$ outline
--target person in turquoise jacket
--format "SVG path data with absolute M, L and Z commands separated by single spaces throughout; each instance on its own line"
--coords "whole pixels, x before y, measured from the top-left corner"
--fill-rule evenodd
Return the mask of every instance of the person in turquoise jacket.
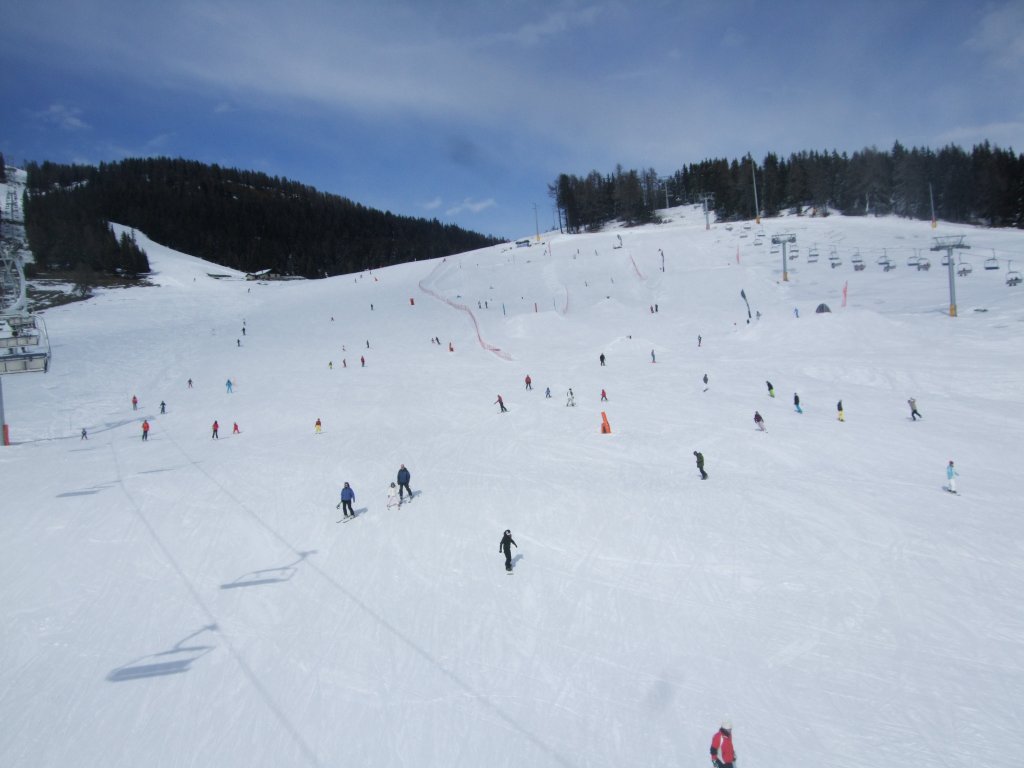
M 958 471 L 954 468 L 954 463 L 951 459 L 947 466 L 946 471 L 948 483 L 948 491 L 952 493 L 957 493 L 956 486 L 956 482 L 955 478 L 958 477 Z

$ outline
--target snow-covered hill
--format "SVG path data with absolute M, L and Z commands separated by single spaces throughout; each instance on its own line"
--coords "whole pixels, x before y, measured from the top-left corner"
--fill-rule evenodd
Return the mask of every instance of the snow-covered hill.
M 0 450 L 0 605 L 0 764 L 7 766 L 665 766 L 706 764 L 710 736 L 727 714 L 743 766 L 1016 765 L 1023 750 L 1024 539 L 1016 477 L 1021 460 L 1024 288 L 1006 286 L 1007 260 L 1024 259 L 1023 234 L 885 219 L 789 218 L 706 230 L 699 210 L 671 209 L 662 225 L 574 237 L 553 235 L 529 248 L 502 247 L 322 281 L 261 284 L 139 238 L 154 268 L 154 287 L 114 291 L 45 313 L 54 355 L 49 374 L 4 377 L 4 403 L 14 445 Z M 950 318 L 947 276 L 931 237 L 964 233 L 973 273 L 957 282 L 959 317 Z M 385 510 L 385 490 L 403 462 L 412 472 L 413 504 Z M 785 283 L 769 237 L 792 232 L 799 252 Z M 356 489 L 358 519 L 338 525 L 338 490 L 346 480 Z M 514 575 L 506 576 L 497 542 L 508 527 L 518 544 Z M 942 491 L 951 458 L 959 469 L 960 497 Z M 928 272 L 906 266 L 908 257 L 929 256 Z M 706 456 L 706 483 L 693 465 L 695 449 Z M 912 422 L 906 400 L 913 395 L 924 419 Z M 765 415 L 767 433 L 754 430 L 754 409 Z

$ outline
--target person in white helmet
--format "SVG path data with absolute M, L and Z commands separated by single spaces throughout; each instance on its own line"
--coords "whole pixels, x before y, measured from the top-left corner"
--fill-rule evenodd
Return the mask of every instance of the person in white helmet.
M 736 756 L 732 740 L 732 724 L 729 719 L 725 719 L 717 732 L 713 736 L 710 748 L 711 761 L 715 768 L 734 768 Z

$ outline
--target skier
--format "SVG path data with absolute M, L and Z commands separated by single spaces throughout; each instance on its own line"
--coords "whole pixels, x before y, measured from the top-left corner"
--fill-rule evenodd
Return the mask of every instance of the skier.
M 236 421 L 235 423 L 234 421 L 233 426 L 232 434 L 240 434 L 240 430 L 238 425 Z
M 754 421 L 756 425 L 760 431 L 766 431 L 763 418 L 756 410 L 754 416 Z
M 192 387 L 193 389 L 193 382 L 191 378 L 189 378 L 187 382 L 187 387 L 191 389 Z
M 240 339 L 236 339 L 236 346 L 239 347 L 240 347 Z
M 525 389 L 528 390 L 532 390 L 532 380 L 529 374 L 527 374 L 525 378 Z
M 698 336 L 698 346 L 700 349 L 702 342 L 702 338 L 699 334 Z
M 511 573 L 512 571 L 511 546 L 518 546 L 511 535 L 510 530 L 506 529 L 499 545 L 499 552 L 503 552 L 505 556 L 505 567 L 506 571 Z
M 355 515 L 352 509 L 352 503 L 355 499 L 355 495 L 354 491 L 350 486 L 348 482 L 345 482 L 343 488 L 340 493 L 340 501 L 336 508 L 339 507 L 343 507 L 344 517 L 354 517 Z
M 708 375 L 705 373 L 703 376 L 704 390 L 705 391 L 709 390 L 708 389 Z
M 601 402 L 605 402 L 608 401 L 608 398 L 605 390 L 603 388 L 601 391 Z
M 569 388 L 567 394 L 567 400 L 566 407 L 574 407 L 575 405 L 574 394 L 571 388 Z
M 148 435 L 150 427 L 148 420 L 144 420 L 142 424 L 142 441 L 148 441 Z
M 226 392 L 230 394 L 233 390 L 233 385 L 230 379 L 227 379 L 226 384 Z
M 952 493 L 957 493 L 956 486 L 956 482 L 955 478 L 959 475 L 958 471 L 955 469 L 953 460 L 950 460 L 946 469 L 948 484 L 947 490 Z
M 361 367 L 365 367 L 365 357 L 363 356 L 360 357 Z
M 605 366 L 606 362 L 605 354 L 601 353 L 599 358 L 601 366 Z
M 400 507 L 401 501 L 398 495 L 398 490 L 395 482 L 391 482 L 387 492 L 386 508 L 396 507 Z
M 138 401 L 137 396 L 133 395 L 131 401 L 133 409 L 133 412 L 137 410 Z
M 410 503 L 413 498 L 413 493 L 409 485 L 411 477 L 409 470 L 405 466 L 404 464 L 401 464 L 397 476 L 399 501 L 403 501 L 403 491 L 408 492 L 408 496 Z
M 706 480 L 708 476 L 704 469 L 704 458 L 702 453 L 698 451 L 694 451 L 693 454 L 696 458 L 696 464 L 699 471 L 701 475 L 701 480 Z
M 766 381 L 766 385 L 768 390 L 769 396 L 773 398 L 775 397 L 774 389 L 772 384 L 770 381 Z
M 917 418 L 923 418 L 917 410 L 916 405 L 916 398 L 911 397 L 907 402 L 911 409 L 912 420 L 916 421 Z
M 794 316 L 797 318 L 799 318 L 799 312 L 798 308 L 794 308 Z
M 843 406 L 841 399 L 837 403 L 837 417 L 840 422 L 844 422 L 845 420 Z
M 499 394 L 495 403 L 500 406 L 500 413 L 504 413 L 508 411 L 507 410 L 503 402 L 501 395 Z
M 732 740 L 732 725 L 730 720 L 726 719 L 722 723 L 719 730 L 713 736 L 710 748 L 711 760 L 714 768 L 735 768 L 736 755 Z
M 802 414 L 802 409 L 800 403 L 800 399 L 798 394 L 794 393 L 793 401 L 796 412 Z
M 546 400 L 551 398 L 551 394 L 550 387 L 547 387 L 545 391 L 545 396 Z
M 160 413 L 165 415 L 166 411 L 166 405 L 165 401 L 161 401 L 160 406 Z
M 87 440 L 88 438 L 87 433 L 87 429 L 83 428 L 82 427 L 80 440 Z
M 655 351 L 653 348 L 651 351 L 651 362 L 654 363 L 656 362 Z
M 454 350 L 453 343 L 450 341 L 448 346 L 449 352 L 454 352 Z
M 211 439 L 219 439 L 219 433 L 218 435 L 219 428 L 219 424 L 217 420 L 215 420 L 212 425 L 212 432 Z
M 247 335 L 246 334 L 246 328 L 243 324 L 243 326 L 241 330 L 243 336 Z
M 333 370 L 333 361 L 329 361 L 329 369 L 332 370 Z
M 317 418 L 315 424 L 315 434 L 320 434 L 322 431 L 322 423 L 320 418 Z

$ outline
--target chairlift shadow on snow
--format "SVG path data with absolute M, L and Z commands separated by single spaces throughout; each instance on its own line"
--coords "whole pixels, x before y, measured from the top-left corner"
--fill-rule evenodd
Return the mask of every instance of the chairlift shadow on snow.
M 237 578 L 233 581 L 219 585 L 222 590 L 244 587 L 258 586 L 285 582 L 291 580 L 297 571 L 296 567 L 310 555 L 317 554 L 316 550 L 299 552 L 299 558 L 293 562 L 283 566 L 251 571 Z
M 115 485 L 114 483 L 102 483 L 91 488 L 75 491 L 70 491 L 56 494 L 56 498 L 65 498 L 81 496 L 94 495 Z
M 141 657 L 110 671 L 106 676 L 107 682 L 117 682 L 178 674 L 188 672 L 194 662 L 214 649 L 214 645 L 184 645 L 189 641 L 206 631 L 218 631 L 217 623 L 203 627 L 174 644 L 169 650 Z

